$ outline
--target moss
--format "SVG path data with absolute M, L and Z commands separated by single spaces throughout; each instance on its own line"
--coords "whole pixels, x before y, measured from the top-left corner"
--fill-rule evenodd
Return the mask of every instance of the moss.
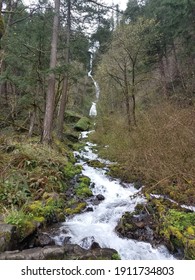
M 189 227 L 188 227 L 186 231 L 187 231 L 187 234 L 191 236 L 195 236 L 195 226 L 191 227 L 193 226 Z
M 189 244 L 195 244 L 193 242 L 195 239 L 194 233 L 195 231 L 195 213 L 190 213 L 183 211 L 179 211 L 175 209 L 171 209 L 166 212 L 164 217 L 162 218 L 161 219 L 162 223 L 160 226 L 160 233 L 167 241 L 170 245 L 173 251 L 181 250 L 184 251 L 184 258 L 194 259 L 194 256 L 191 249 L 192 249 L 192 245 L 190 247 Z
M 55 216 L 55 219 L 62 216 L 61 215 L 62 210 L 64 207 L 64 200 L 59 197 L 56 193 L 52 193 L 48 194 L 49 193 L 44 193 L 43 198 L 44 196 L 44 199 L 35 201 L 27 206 L 26 207 L 26 211 L 32 213 L 32 215 L 36 217 L 36 219 L 38 218 L 42 219 L 43 217 L 46 222 L 52 222 Z
M 90 186 L 91 181 L 89 177 L 85 176 L 81 176 L 83 177 L 80 177 L 78 181 L 81 183 L 85 184 L 85 186 Z
M 90 120 L 86 117 L 82 117 L 76 124 L 74 127 L 76 130 L 81 131 L 85 131 L 89 129 L 90 124 Z
M 185 257 L 186 259 L 195 260 L 195 239 L 193 240 L 188 240 L 186 244 L 185 253 Z
M 101 161 L 95 160 L 90 160 L 89 162 L 88 160 L 88 165 L 95 168 L 105 168 L 106 165 L 105 164 L 100 162 Z
M 81 140 L 79 143 L 75 143 L 72 145 L 72 149 L 75 151 L 79 151 L 85 147 L 86 143 L 85 142 L 81 142 Z
M 121 260 L 121 259 L 118 253 L 114 253 L 111 257 L 112 260 Z
M 82 116 L 77 113 L 73 112 L 75 111 L 67 110 L 65 113 L 65 117 L 66 123 L 75 123 L 79 121 L 80 118 L 81 120 Z
M 80 198 L 86 198 L 92 196 L 93 194 L 90 188 L 89 187 L 91 182 L 90 178 L 88 178 L 87 176 L 83 176 L 79 178 L 78 183 L 76 186 L 75 192 L 76 190 L 76 195 Z
M 87 187 L 80 187 L 76 189 L 76 195 L 82 198 L 86 198 L 92 196 L 93 194 L 91 190 Z
M 87 205 L 86 202 L 83 202 L 79 203 L 73 206 L 72 204 L 72 208 L 68 207 L 70 208 L 65 208 L 65 214 L 71 215 L 80 213 L 81 211 L 85 209 L 86 205 Z
M 4 21 L 2 15 L 0 15 L 0 40 L 3 35 L 5 31 Z

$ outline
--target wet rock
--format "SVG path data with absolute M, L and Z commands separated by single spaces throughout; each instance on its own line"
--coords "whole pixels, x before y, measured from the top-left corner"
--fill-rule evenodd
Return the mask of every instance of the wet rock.
M 91 245 L 94 241 L 95 243 L 95 239 L 94 236 L 90 236 L 83 238 L 81 241 L 81 247 L 86 248 L 86 249 L 90 248 Z
M 132 239 L 136 239 L 136 240 L 149 242 L 153 245 L 159 243 L 159 239 L 155 234 L 153 222 L 151 216 L 147 214 L 139 215 L 133 215 L 136 213 L 132 213 L 126 212 L 119 221 L 118 224 L 115 229 L 119 234 L 120 236 Z
M 113 257 L 113 255 L 117 254 L 117 251 L 113 249 L 103 248 L 96 248 L 88 250 L 86 250 L 77 245 L 71 244 L 66 244 L 62 247 L 58 246 L 50 246 L 41 248 L 41 247 L 34 248 L 21 251 L 8 251 L 1 254 L 0 255 L 0 260 L 64 260 L 100 260 L 98 259 L 107 260 L 111 260 Z
M 39 233 L 35 243 L 36 248 L 37 247 L 42 247 L 52 245 L 56 244 L 55 243 L 54 241 L 48 234 L 44 233 Z
M 63 244 L 70 244 L 70 241 L 71 237 L 70 236 L 66 236 L 64 239 Z
M 96 206 L 100 204 L 100 200 L 96 199 L 94 199 L 92 203 Z
M 95 197 L 100 201 L 101 201 L 105 199 L 105 197 L 101 194 L 99 194 Z
M 15 249 L 17 245 L 17 241 L 16 228 L 15 226 L 8 224 L 0 223 L 0 252 L 3 252 L 7 250 L 11 250 Z
M 100 243 L 98 243 L 94 241 L 91 246 L 90 249 L 97 249 L 101 248 L 99 244 Z
M 93 212 L 93 207 L 87 207 L 86 210 L 86 212 Z
M 133 185 L 134 185 L 134 186 L 137 190 L 141 188 L 143 185 L 143 184 L 140 180 L 136 180 Z

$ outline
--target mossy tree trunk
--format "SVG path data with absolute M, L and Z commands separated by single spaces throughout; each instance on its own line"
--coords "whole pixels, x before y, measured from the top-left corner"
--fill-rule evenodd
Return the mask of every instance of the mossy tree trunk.
M 61 98 L 60 100 L 58 116 L 57 125 L 57 135 L 59 139 L 62 139 L 63 131 L 64 115 L 67 101 L 68 85 L 68 78 L 69 80 L 68 73 L 68 69 L 67 69 L 64 77 L 62 92 Z M 66 36 L 65 57 L 65 61 L 66 67 L 68 68 L 69 61 L 70 43 L 71 22 L 71 1 L 69 0 L 67 2 L 68 6 L 67 13 L 67 29 Z
M 57 62 L 57 47 L 58 39 L 59 21 L 60 1 L 61 0 L 55 0 L 55 13 L 53 22 L 53 26 L 52 39 L 51 45 L 50 66 L 50 73 L 48 79 L 48 87 L 46 99 L 46 105 L 45 112 L 43 129 L 42 142 L 45 143 L 50 144 L 52 140 L 53 119 L 54 112 L 55 98 L 55 75 L 54 70 L 56 66 Z

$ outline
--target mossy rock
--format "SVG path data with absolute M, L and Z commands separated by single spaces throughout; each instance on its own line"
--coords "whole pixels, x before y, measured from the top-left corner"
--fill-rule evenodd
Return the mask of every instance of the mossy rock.
M 195 213 L 185 212 L 187 211 L 181 211 L 174 209 L 169 209 L 168 211 L 164 213 L 163 217 L 161 217 L 160 232 L 161 235 L 167 240 L 168 244 L 172 250 L 173 252 L 182 251 L 184 254 L 184 258 L 191 259 L 195 259 L 195 253 L 194 255 L 193 250 L 195 247 Z
M 135 183 L 136 181 L 135 187 L 137 188 L 139 187 L 140 189 L 140 183 L 141 185 L 142 178 L 141 174 L 138 174 L 138 172 L 129 171 L 129 167 L 118 163 L 114 163 L 114 164 L 109 165 L 109 171 L 107 173 L 108 175 L 116 178 L 120 178 L 123 181 L 129 183 Z M 137 183 L 138 181 L 138 185 Z
M 103 163 L 102 163 L 98 160 L 91 160 L 87 162 L 88 165 L 95 168 L 104 168 L 107 166 Z
M 87 131 L 89 129 L 90 125 L 90 121 L 87 117 L 83 117 L 75 124 L 74 128 L 78 131 Z
M 82 202 L 80 203 L 76 203 L 71 206 L 72 207 L 66 208 L 64 209 L 65 213 L 65 214 L 70 215 L 78 214 L 79 213 L 83 211 L 81 210 L 84 210 L 87 204 L 86 202 Z
M 13 250 L 16 244 L 16 227 L 13 225 L 12 225 L 1 223 L 0 226 L 0 253 L 9 250 Z
M 82 177 L 79 177 L 78 181 L 80 182 L 78 183 L 82 183 L 86 185 L 84 186 L 90 186 L 91 181 L 89 177 L 85 176 L 80 176 Z
M 77 188 L 76 191 L 76 195 L 81 198 L 87 198 L 92 196 L 93 194 L 90 188 L 89 187 L 80 185 L 81 186 Z
M 34 216 L 30 213 L 25 213 L 25 212 L 21 210 L 17 211 L 18 210 L 13 210 L 9 212 L 5 218 L 5 222 L 9 224 L 14 225 L 16 228 L 16 235 L 18 236 L 18 240 L 21 241 L 25 239 L 28 236 L 32 234 L 36 231 L 38 223 L 34 220 Z
M 77 185 L 75 186 L 75 190 L 77 197 L 82 198 L 87 198 L 92 196 L 93 195 L 92 191 L 89 186 L 90 186 L 91 182 L 90 178 L 86 176 L 83 176 L 79 177 Z
M 66 123 L 75 123 L 79 121 L 82 117 L 82 116 L 77 113 L 76 113 L 73 111 L 67 110 L 65 113 L 65 117 Z

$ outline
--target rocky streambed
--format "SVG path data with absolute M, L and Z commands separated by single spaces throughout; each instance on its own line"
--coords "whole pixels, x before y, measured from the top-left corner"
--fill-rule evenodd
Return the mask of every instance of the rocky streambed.
M 87 141 L 85 147 L 79 152 L 74 152 L 77 159 L 76 168 L 80 171 L 71 178 L 69 187 L 64 189 L 64 193 L 60 195 L 56 193 L 44 194 L 45 200 L 49 203 L 64 201 L 63 211 L 59 212 L 59 208 L 49 216 L 49 223 L 44 225 L 40 222 L 36 226 L 22 241 L 18 242 L 19 239 L 17 227 L 0 222 L 0 248 L 1 250 L 0 259 L 173 259 L 177 258 L 194 259 L 194 250 L 195 246 L 194 237 L 194 214 L 193 209 L 185 209 L 181 207 L 176 203 L 162 196 L 149 195 L 143 196 L 143 187 L 139 184 L 138 189 L 132 184 L 122 182 L 118 179 L 113 178 L 107 174 L 111 164 L 110 162 L 99 158 L 95 150 L 97 146 Z M 39 206 L 36 201 L 31 208 L 33 209 Z M 88 133 L 82 133 L 84 139 Z

